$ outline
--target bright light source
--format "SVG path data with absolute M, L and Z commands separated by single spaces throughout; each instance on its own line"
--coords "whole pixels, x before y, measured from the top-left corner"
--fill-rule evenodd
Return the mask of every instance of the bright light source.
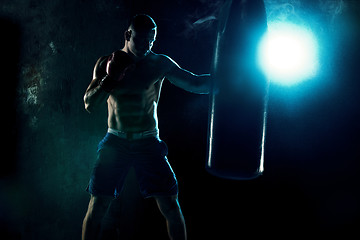
M 259 47 L 258 58 L 259 64 L 262 69 L 270 81 L 284 85 L 292 85 L 308 79 L 315 75 L 318 67 L 318 48 L 316 39 L 310 30 L 296 24 L 288 23 L 273 22 L 268 24 L 268 31 L 262 40 Z

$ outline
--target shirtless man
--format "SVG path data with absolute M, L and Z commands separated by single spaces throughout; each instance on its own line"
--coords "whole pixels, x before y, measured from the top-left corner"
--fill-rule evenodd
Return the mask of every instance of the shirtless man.
M 152 47 L 156 39 L 157 27 L 152 18 L 143 14 L 134 16 L 129 27 L 124 33 L 125 41 L 124 48 L 115 52 L 110 56 L 102 57 L 96 63 L 93 74 L 93 79 L 86 91 L 84 97 L 85 109 L 92 114 L 97 107 L 107 101 L 108 109 L 108 131 L 103 140 L 99 143 L 96 163 L 87 189 L 91 196 L 87 212 L 83 222 L 82 240 L 98 239 L 102 219 L 112 199 L 118 197 L 122 189 L 124 181 L 130 167 L 134 167 L 141 192 L 144 198 L 151 197 L 155 198 L 160 211 L 166 219 L 168 232 L 170 239 L 186 239 L 186 231 L 185 222 L 178 201 L 178 188 L 176 178 L 166 158 L 167 152 L 166 144 L 160 140 L 158 133 L 157 106 L 163 81 L 166 78 L 173 84 L 187 91 L 200 94 L 205 94 L 209 92 L 210 80 L 210 74 L 197 75 L 183 69 L 168 56 L 151 52 Z

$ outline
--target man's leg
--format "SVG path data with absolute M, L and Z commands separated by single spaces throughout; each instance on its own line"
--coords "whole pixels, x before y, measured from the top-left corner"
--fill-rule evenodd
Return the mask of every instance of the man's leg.
M 168 233 L 171 240 L 183 240 L 187 239 L 186 229 L 185 222 L 181 209 L 179 204 L 177 195 L 173 195 L 175 196 L 163 197 L 155 197 L 155 199 L 160 210 L 164 217 L 165 217 L 167 224 Z
M 87 212 L 83 221 L 82 232 L 82 240 L 96 240 L 98 239 L 101 228 L 101 226 L 102 220 L 108 208 L 110 203 L 113 198 L 108 196 L 95 196 L 91 195 L 91 196 Z

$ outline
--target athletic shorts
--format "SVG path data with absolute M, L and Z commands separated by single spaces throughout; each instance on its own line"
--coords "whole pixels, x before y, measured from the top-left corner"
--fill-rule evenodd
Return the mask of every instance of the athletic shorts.
M 174 173 L 167 159 L 168 149 L 166 143 L 155 136 L 150 136 L 142 139 L 134 140 L 128 140 L 117 136 L 108 132 L 98 146 L 97 153 L 97 159 L 91 175 L 87 191 L 91 194 L 95 196 L 101 195 L 119 197 L 123 187 L 125 179 L 129 171 L 130 167 L 134 167 L 142 196 L 145 198 L 157 196 L 170 196 L 178 194 L 178 184 Z

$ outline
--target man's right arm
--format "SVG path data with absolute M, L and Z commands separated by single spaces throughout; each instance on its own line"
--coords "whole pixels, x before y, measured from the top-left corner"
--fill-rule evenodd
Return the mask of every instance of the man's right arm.
M 110 94 L 102 89 L 102 88 L 99 84 L 102 79 L 106 76 L 106 66 L 108 57 L 104 55 L 104 57 L 99 58 L 96 64 L 95 65 L 93 73 L 93 78 L 85 93 L 84 98 L 85 109 L 90 113 L 100 105 L 106 101 L 109 95 Z
M 169 57 L 165 55 L 160 55 L 164 61 L 164 68 L 168 70 L 165 75 L 165 76 L 171 83 L 180 88 L 186 91 L 199 94 L 208 94 L 210 91 L 212 82 L 210 74 L 195 74 L 187 70 L 182 68 L 173 60 Z

